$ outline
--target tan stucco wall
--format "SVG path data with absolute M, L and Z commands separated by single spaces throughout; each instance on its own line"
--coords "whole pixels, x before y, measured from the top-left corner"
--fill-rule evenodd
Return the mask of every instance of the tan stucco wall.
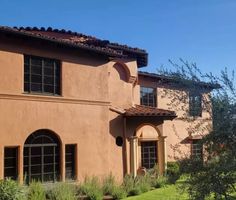
M 112 172 L 120 180 L 123 176 L 122 147 L 118 147 L 115 142 L 116 136 L 122 136 L 123 130 L 123 120 L 115 120 L 120 115 L 109 110 L 112 101 L 114 106 L 125 107 L 132 105 L 132 92 L 133 88 L 132 83 L 124 82 L 118 77 L 117 70 L 113 69 L 114 62 L 84 54 L 81 55 L 63 50 L 49 49 L 52 47 L 37 46 L 37 49 L 33 46 L 12 44 L 10 41 L 0 41 L 0 108 L 1 112 L 0 117 L 0 179 L 3 178 L 3 156 L 4 146 L 20 146 L 20 155 L 19 160 L 20 168 L 19 170 L 21 182 L 23 178 L 23 146 L 26 139 L 30 134 L 39 129 L 49 129 L 56 133 L 62 142 L 61 155 L 62 163 L 64 162 L 65 144 L 77 144 L 77 173 L 79 181 L 87 175 L 92 175 L 101 176 Z M 24 68 L 23 59 L 23 54 L 33 55 L 58 59 L 61 60 L 62 75 L 61 79 L 62 87 L 62 91 L 61 96 L 57 97 L 49 96 L 24 94 L 23 87 L 23 72 Z M 129 61 L 126 65 L 133 71 L 137 70 L 136 61 Z M 64 163 L 61 166 L 61 175 L 65 176 Z
M 150 81 L 139 77 L 139 85 L 143 85 L 141 86 L 156 88 L 157 98 L 157 107 L 160 108 L 175 111 L 178 117 L 173 120 L 168 120 L 164 121 L 163 126 L 163 136 L 166 136 L 166 156 L 168 161 L 172 161 L 186 157 L 190 156 L 191 150 L 191 144 L 189 140 L 186 140 L 187 137 L 191 135 L 193 136 L 198 135 L 202 136 L 210 132 L 211 126 L 211 109 L 208 107 L 206 110 L 204 107 L 206 101 L 209 106 L 209 93 L 203 93 L 203 110 L 202 117 L 190 117 L 188 114 L 189 105 L 188 92 L 182 89 L 180 90 L 176 88 L 169 88 L 161 86 L 158 82 Z M 140 100 L 140 96 L 136 97 L 138 104 Z M 140 90 L 140 88 L 136 90 Z
M 178 109 L 182 106 L 186 106 L 186 103 L 180 104 L 172 110 L 169 106 L 170 99 L 163 95 L 163 89 L 158 87 L 152 82 L 138 82 L 137 75 L 137 64 L 135 60 L 109 60 L 101 56 L 79 51 L 65 49 L 60 47 L 50 46 L 43 44 L 33 45 L 16 40 L 0 40 L 0 132 L 0 179 L 3 178 L 4 160 L 3 155 L 5 146 L 19 146 L 19 167 L 20 179 L 23 180 L 23 146 L 26 139 L 30 134 L 39 129 L 49 129 L 56 133 L 62 142 L 61 147 L 61 169 L 62 181 L 65 177 L 65 167 L 64 163 L 65 151 L 65 144 L 77 144 L 77 177 L 80 181 L 87 175 L 91 175 L 102 176 L 106 174 L 113 173 L 119 181 L 121 180 L 125 172 L 131 173 L 131 137 L 137 137 L 138 131 L 142 130 L 146 132 L 144 139 L 148 139 L 150 135 L 157 135 L 157 131 L 162 136 L 155 137 L 160 143 L 158 150 L 161 166 L 164 170 L 167 154 L 170 161 L 177 157 L 177 151 L 173 151 L 173 146 L 177 146 L 182 151 L 189 152 L 189 144 L 180 144 L 183 139 L 188 136 L 189 132 L 187 128 L 193 123 L 193 119 L 187 122 L 183 120 L 184 112 Z M 57 59 L 61 61 L 61 96 L 48 96 L 27 94 L 23 92 L 24 75 L 24 54 L 33 55 Z M 158 96 L 157 101 L 157 107 L 176 111 L 178 118 L 172 121 L 163 121 L 160 119 L 149 120 L 144 118 L 136 119 L 127 119 L 125 123 L 121 114 L 125 109 L 140 103 L 140 84 L 147 86 L 156 87 Z M 116 136 L 126 137 L 123 147 L 116 146 Z M 140 164 L 140 157 L 138 147 L 137 150 L 137 164 L 137 168 Z M 203 117 L 197 120 L 207 119 L 209 117 L 207 113 L 203 113 Z M 147 124 L 156 127 L 158 131 L 152 130 Z

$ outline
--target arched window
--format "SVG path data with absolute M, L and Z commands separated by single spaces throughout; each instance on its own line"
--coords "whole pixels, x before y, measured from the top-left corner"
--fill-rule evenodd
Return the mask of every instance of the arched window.
M 47 130 L 38 130 L 31 134 L 27 139 L 24 145 L 24 177 L 27 184 L 33 180 L 44 182 L 54 182 L 59 180 L 60 172 L 60 144 L 59 140 L 55 134 L 51 131 Z

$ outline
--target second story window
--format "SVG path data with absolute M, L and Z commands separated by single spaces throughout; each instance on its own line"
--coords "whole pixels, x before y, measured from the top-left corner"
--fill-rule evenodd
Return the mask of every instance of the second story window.
M 201 116 L 202 114 L 202 95 L 199 93 L 190 93 L 189 96 L 189 115 L 194 117 Z
M 60 72 L 60 62 L 57 60 L 52 59 L 33 56 L 25 55 L 24 58 L 24 91 L 27 92 L 32 93 L 36 93 L 54 95 L 60 95 Z
M 140 101 L 141 105 L 149 106 L 154 107 L 158 106 L 157 105 L 156 98 L 157 100 L 156 95 L 156 88 L 142 87 L 140 87 Z

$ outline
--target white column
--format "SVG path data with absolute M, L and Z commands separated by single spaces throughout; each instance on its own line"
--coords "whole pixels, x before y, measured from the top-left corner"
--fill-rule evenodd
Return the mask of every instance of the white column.
M 137 152 L 138 154 L 137 150 L 137 146 L 138 140 L 136 136 L 132 137 L 130 137 L 130 155 L 131 153 L 130 158 L 130 166 L 131 170 L 130 168 L 131 174 L 135 177 L 137 174 Z

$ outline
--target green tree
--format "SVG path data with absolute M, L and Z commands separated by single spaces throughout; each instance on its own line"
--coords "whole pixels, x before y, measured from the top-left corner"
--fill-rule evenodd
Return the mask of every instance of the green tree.
M 202 100 L 205 107 L 211 114 L 213 121 L 212 129 L 210 131 L 201 141 L 204 147 L 204 159 L 200 158 L 193 158 L 189 159 L 187 158 L 183 160 L 185 170 L 190 173 L 184 185 L 188 192 L 191 199 L 196 200 L 203 200 L 213 195 L 214 199 L 233 199 L 232 193 L 236 192 L 235 184 L 236 186 L 236 88 L 235 86 L 234 71 L 230 75 L 226 69 L 222 70 L 219 76 L 215 76 L 211 74 L 204 74 L 198 69 L 195 63 L 190 63 L 180 59 L 180 63 L 176 64 L 170 61 L 171 64 L 175 67 L 175 71 L 159 70 L 159 73 L 170 78 L 179 85 L 181 85 L 190 92 L 206 86 L 212 86 L 216 89 L 212 93 L 210 100 Z M 173 99 L 171 104 L 176 104 L 184 99 L 178 95 L 172 94 L 167 94 Z M 200 122 L 194 126 L 196 132 L 198 129 L 203 130 L 205 125 L 204 123 Z

